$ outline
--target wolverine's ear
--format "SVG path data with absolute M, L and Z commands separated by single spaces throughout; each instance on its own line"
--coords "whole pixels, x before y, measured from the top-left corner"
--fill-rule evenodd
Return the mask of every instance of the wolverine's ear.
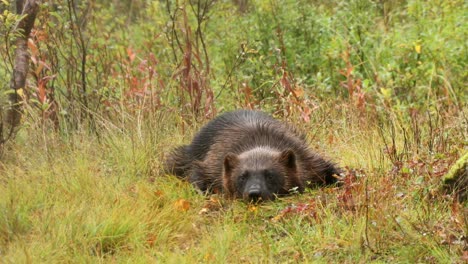
M 296 169 L 296 156 L 292 150 L 289 149 L 284 151 L 280 154 L 280 161 L 286 168 L 291 169 Z
M 238 165 L 239 161 L 237 156 L 234 154 L 230 153 L 225 156 L 223 165 L 224 173 L 225 177 L 230 177 L 231 174 L 234 168 Z
M 225 156 L 223 164 L 223 177 L 222 175 L 223 185 L 224 191 L 229 195 L 227 196 L 232 196 L 234 195 L 234 191 L 232 183 L 232 173 L 236 166 L 238 166 L 239 162 L 237 155 L 230 153 Z

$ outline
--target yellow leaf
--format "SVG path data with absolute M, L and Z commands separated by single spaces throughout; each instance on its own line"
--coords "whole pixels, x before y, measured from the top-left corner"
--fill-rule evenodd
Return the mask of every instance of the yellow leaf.
M 415 44 L 414 48 L 416 52 L 416 53 L 420 54 L 421 53 L 422 45 L 420 44 Z
M 213 254 L 207 253 L 206 253 L 204 257 L 204 260 L 207 262 L 211 262 L 215 260 L 215 256 Z
M 190 207 L 190 202 L 184 199 L 179 199 L 175 202 L 174 207 L 178 210 L 183 211 L 187 211 Z
M 258 211 L 258 207 L 254 205 L 249 205 L 248 210 L 250 212 L 257 212 Z
M 22 88 L 20 88 L 16 90 L 16 92 L 22 99 L 24 96 L 24 92 Z
M 275 223 L 279 221 L 283 218 L 283 215 L 279 214 L 281 215 L 277 215 L 270 220 Z
M 390 99 L 392 94 L 392 89 L 390 88 L 382 88 L 384 87 L 380 88 L 380 91 L 384 98 L 386 99 Z

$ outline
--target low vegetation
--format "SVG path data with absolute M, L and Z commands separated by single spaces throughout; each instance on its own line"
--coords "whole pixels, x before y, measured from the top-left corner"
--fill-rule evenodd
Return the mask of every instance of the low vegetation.
M 29 79 L 22 92 L 23 119 L 11 138 L 3 119 L 0 167 L 0 262 L 12 263 L 63 262 L 197 263 L 318 262 L 360 263 L 377 262 L 410 263 L 463 263 L 468 261 L 468 213 L 466 201 L 443 189 L 442 179 L 456 160 L 466 153 L 468 132 L 467 107 L 466 1 L 441 1 L 403 0 L 302 1 L 92 1 L 61 0 L 42 3 L 28 44 L 31 58 Z M 259 205 L 199 194 L 190 184 L 162 172 L 162 160 L 174 146 L 189 142 L 199 128 L 218 113 L 238 108 L 261 109 L 294 124 L 307 135 L 312 148 L 337 162 L 344 170 L 345 179 L 340 185 L 316 189 Z M 0 8 L 1 63 L 0 74 L 3 80 L 10 80 L 13 72 L 14 41 L 21 16 L 15 15 L 13 7 L 2 1 Z M 7 109 L 8 81 L 1 88 L 2 111 Z

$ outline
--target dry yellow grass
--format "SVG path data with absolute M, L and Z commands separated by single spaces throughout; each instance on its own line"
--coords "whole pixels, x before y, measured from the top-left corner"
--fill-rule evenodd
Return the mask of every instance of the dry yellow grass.
M 161 174 L 161 162 L 164 154 L 174 146 L 190 139 L 193 129 L 184 138 L 169 115 L 156 131 L 147 127 L 129 129 L 123 133 L 109 129 L 101 131 L 101 140 L 85 133 L 77 133 L 64 139 L 52 131 L 41 137 L 35 129 L 23 129 L 15 144 L 10 144 L 2 162 L 0 182 L 0 256 L 4 263 L 46 262 L 51 263 L 83 262 L 178 263 L 328 262 L 422 262 L 445 263 L 462 262 L 462 253 L 466 248 L 466 207 L 438 191 L 439 179 L 435 170 L 446 168 L 458 151 L 456 145 L 441 159 L 427 155 L 413 167 L 406 163 L 397 172 L 382 147 L 383 143 L 376 126 L 372 122 L 360 124 L 350 117 L 335 115 L 331 127 L 321 126 L 313 144 L 348 168 L 350 180 L 344 186 L 319 189 L 252 207 L 240 201 L 229 201 L 217 196 L 209 198 L 200 194 L 187 183 L 170 176 Z M 401 138 L 397 138 L 398 147 L 403 144 Z

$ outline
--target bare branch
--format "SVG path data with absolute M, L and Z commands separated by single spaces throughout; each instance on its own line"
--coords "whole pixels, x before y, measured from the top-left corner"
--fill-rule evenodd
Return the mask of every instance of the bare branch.
M 9 135 L 5 138 L 2 137 L 2 142 L 8 139 L 13 134 L 21 119 L 21 94 L 26 85 L 26 78 L 28 73 L 30 56 L 28 50 L 27 42 L 35 21 L 39 8 L 39 0 L 16 0 L 16 7 L 17 13 L 22 15 L 23 17 L 18 25 L 18 29 L 21 33 L 19 37 L 15 40 L 16 44 L 14 67 L 10 83 L 11 92 L 9 95 L 9 107 L 6 114 L 6 122 L 10 127 Z

